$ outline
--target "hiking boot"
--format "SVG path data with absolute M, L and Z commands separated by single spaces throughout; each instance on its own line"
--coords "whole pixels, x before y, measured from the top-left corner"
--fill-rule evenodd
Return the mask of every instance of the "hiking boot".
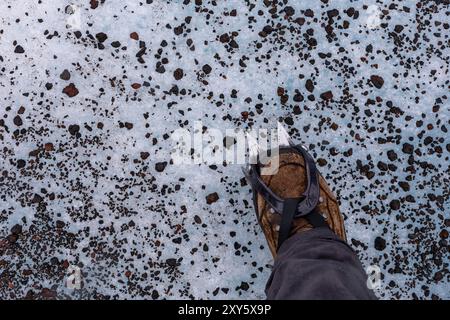
M 302 146 L 279 147 L 279 168 L 277 173 L 273 175 L 264 175 L 263 164 L 252 165 L 244 172 L 253 190 L 254 204 L 258 219 L 266 238 L 271 252 L 274 257 L 283 242 L 289 237 L 297 233 L 306 232 L 316 227 L 328 227 L 340 238 L 345 241 L 346 237 L 342 215 L 335 197 L 324 179 L 317 170 L 313 160 Z M 265 165 L 270 166 L 271 162 Z

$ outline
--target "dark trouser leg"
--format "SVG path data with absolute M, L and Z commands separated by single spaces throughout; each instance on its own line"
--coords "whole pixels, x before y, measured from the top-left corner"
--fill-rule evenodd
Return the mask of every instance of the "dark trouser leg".
M 284 242 L 279 251 L 275 261 L 274 268 L 266 287 L 267 299 L 377 299 L 372 291 L 368 289 L 366 283 L 367 277 L 358 258 L 355 253 L 346 243 L 342 241 L 328 228 L 316 228 L 308 231 L 296 234 Z

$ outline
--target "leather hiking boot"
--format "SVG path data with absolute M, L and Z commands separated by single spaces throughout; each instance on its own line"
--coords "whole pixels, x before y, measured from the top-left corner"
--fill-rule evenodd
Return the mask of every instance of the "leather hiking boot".
M 312 159 L 306 151 L 299 146 L 280 149 L 279 158 L 279 168 L 277 173 L 273 175 L 260 175 L 261 169 L 264 165 L 253 165 L 246 173 L 247 178 L 252 186 L 254 194 L 254 203 L 259 222 L 261 226 L 272 254 L 274 258 L 280 246 L 280 233 L 283 241 L 294 234 L 307 231 L 315 227 L 327 226 L 345 242 L 346 237 L 342 215 L 335 197 L 324 179 L 317 170 Z

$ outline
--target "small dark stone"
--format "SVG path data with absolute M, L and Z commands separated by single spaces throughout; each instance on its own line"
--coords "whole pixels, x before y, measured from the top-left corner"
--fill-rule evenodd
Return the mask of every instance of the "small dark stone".
M 206 200 L 207 204 L 211 204 L 216 202 L 217 200 L 218 202 L 219 197 L 217 193 L 218 192 L 216 192 L 209 194 L 206 198 Z
M 246 282 L 241 282 L 240 289 L 244 291 L 247 291 L 249 288 L 249 284 Z
M 22 234 L 22 226 L 18 224 L 17 224 L 13 226 L 10 231 L 11 231 L 11 234 L 18 235 Z
M 370 78 L 370 80 L 375 87 L 379 89 L 383 86 L 384 82 L 383 78 L 379 76 L 375 75 L 372 75 Z
M 197 215 L 194 216 L 194 220 L 197 224 L 201 224 L 202 222 L 201 218 Z
M 156 69 L 156 73 L 157 72 L 162 74 L 163 73 L 165 73 L 165 71 L 166 71 L 164 66 L 161 64 L 162 65 L 158 65 Z
M 139 36 L 138 33 L 134 32 L 130 33 L 130 38 L 137 41 L 139 40 Z
M 397 33 L 399 33 L 405 28 L 401 25 L 396 25 L 394 29 L 394 31 Z
M 49 83 L 46 83 L 45 86 L 47 90 L 51 90 L 53 88 L 53 84 Z
M 19 45 L 17 47 L 16 45 L 14 52 L 18 54 L 23 54 L 25 51 L 23 47 Z
M 295 14 L 295 10 L 294 8 L 290 6 L 286 6 L 284 9 L 284 13 L 285 12 L 287 16 L 293 16 Z
M 34 196 L 32 200 L 30 201 L 33 203 L 41 203 L 43 200 L 42 196 L 41 196 L 38 194 L 34 194 Z
M 166 260 L 166 263 L 171 267 L 175 267 L 177 264 L 177 260 L 174 258 L 170 258 Z
M 22 126 L 23 122 L 20 116 L 18 115 L 14 117 L 13 122 L 16 126 Z
M 153 300 L 155 300 L 159 298 L 159 294 L 157 290 L 153 290 L 151 296 Z
M 97 33 L 95 37 L 96 37 L 97 40 L 101 43 L 105 42 L 108 38 L 108 37 L 105 33 L 101 32 L 99 33 Z
M 414 150 L 414 149 L 413 145 L 412 145 L 408 143 L 404 143 L 402 149 L 403 152 L 407 154 L 412 154 Z
M 398 183 L 400 187 L 401 187 L 403 191 L 407 191 L 406 192 L 410 190 L 410 187 L 408 182 L 404 181 L 401 181 Z
M 273 27 L 269 25 L 267 25 L 263 28 L 263 32 L 267 35 L 271 33 L 272 31 L 273 33 Z
M 146 160 L 150 155 L 149 152 L 142 152 L 141 151 L 140 156 L 142 160 Z
M 41 292 L 42 297 L 49 299 L 54 299 L 55 297 L 56 299 L 57 293 L 55 290 L 46 288 L 43 288 Z
M 235 48 L 239 48 L 239 47 L 238 43 L 234 40 L 231 40 L 229 43 L 230 47 Z
M 310 9 L 306 9 L 304 13 L 305 16 L 308 17 L 314 17 L 314 12 Z
M 293 125 L 294 123 L 293 118 L 291 117 L 286 117 L 284 120 L 284 122 L 288 125 Z
M 307 41 L 308 45 L 312 47 L 318 46 L 317 45 L 317 40 L 314 38 L 309 38 Z
M 80 126 L 76 124 L 72 125 L 70 125 L 68 129 L 71 135 L 75 135 L 79 132 L 80 128 Z
M 302 102 L 304 99 L 303 95 L 300 93 L 298 92 L 294 95 L 293 100 L 296 102 Z
M 26 165 L 26 161 L 21 159 L 20 158 L 17 162 L 17 168 L 24 168 Z
M 317 161 L 318 165 L 321 167 L 323 167 L 327 165 L 327 160 L 323 158 L 319 158 Z
M 376 237 L 376 238 L 374 242 L 374 246 L 376 250 L 381 251 L 385 249 L 386 247 L 386 240 L 381 237 Z
M 224 34 L 222 34 L 219 38 L 220 42 L 224 43 L 228 43 L 230 40 L 230 38 L 228 34 L 226 33 Z
M 165 169 L 167 165 L 167 162 L 158 162 L 160 163 L 156 163 L 155 166 L 155 170 L 158 172 L 163 172 Z
M 202 69 L 205 74 L 209 74 L 212 70 L 211 66 L 207 64 L 205 64 L 202 68 Z
M 388 165 L 384 162 L 380 161 L 377 163 L 377 167 L 382 171 L 387 171 L 388 169 Z
M 71 76 L 70 72 L 66 69 L 60 74 L 60 77 L 61 79 L 66 81 L 70 80 Z
M 79 91 L 73 83 L 72 83 L 63 89 L 63 93 L 70 97 L 74 97 L 78 95 L 79 93 Z
M 182 79 L 184 75 L 184 74 L 183 70 L 181 68 L 177 68 L 174 72 L 173 74 L 175 79 L 178 80 Z
M 179 35 L 183 33 L 183 26 L 178 26 L 173 29 L 175 35 Z
M 339 15 L 339 11 L 337 9 L 333 9 L 328 11 L 327 10 L 327 14 L 329 18 L 331 18 L 335 17 Z
M 397 158 L 398 157 L 395 151 L 393 150 L 388 150 L 387 153 L 388 159 L 391 161 L 395 161 Z
M 64 228 L 65 227 L 65 223 L 63 221 L 59 220 L 57 220 L 56 223 L 56 227 L 60 229 Z
M 393 210 L 399 210 L 400 206 L 400 201 L 396 199 L 392 200 L 389 204 L 390 208 Z
M 111 46 L 115 48 L 119 48 L 121 45 L 122 44 L 118 41 L 115 41 L 111 43 Z
M 18 237 L 18 236 L 14 234 L 9 234 L 11 235 L 8 235 L 6 239 L 7 239 L 9 243 L 14 244 L 16 241 L 17 243 Z
M 313 92 L 314 90 L 314 85 L 312 80 L 310 79 L 308 79 L 305 84 L 305 88 L 310 92 Z
M 320 94 L 320 97 L 324 100 L 331 100 L 333 97 L 333 93 L 330 91 L 325 91 L 327 92 L 322 92 L 324 93 Z

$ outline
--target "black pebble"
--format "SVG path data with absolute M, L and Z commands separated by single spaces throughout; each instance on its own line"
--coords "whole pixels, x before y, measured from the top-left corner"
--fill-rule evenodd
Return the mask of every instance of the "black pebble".
M 102 33 L 97 33 L 96 36 L 97 40 L 101 43 L 102 43 L 107 40 L 108 36 L 105 33 L 101 32 Z
M 158 172 L 163 172 L 165 169 L 167 165 L 167 162 L 158 162 L 160 163 L 156 163 L 155 166 L 155 170 Z
M 398 210 L 400 207 L 400 201 L 396 199 L 395 199 L 391 201 L 389 205 L 392 210 Z
M 24 160 L 20 159 L 17 161 L 17 168 L 20 168 L 18 169 L 22 168 L 26 166 L 26 162 Z
M 71 76 L 70 72 L 66 69 L 60 74 L 60 77 L 61 79 L 66 81 L 70 80 Z
M 178 68 L 174 71 L 174 75 L 173 73 L 175 79 L 178 80 L 182 79 L 184 75 L 184 73 L 182 69 Z
M 74 125 L 70 125 L 68 129 L 71 135 L 75 135 L 79 132 L 80 128 L 78 124 L 77 126 L 76 124 Z
M 23 122 L 20 116 L 16 115 L 18 116 L 14 117 L 13 121 L 16 126 L 22 126 Z
M 370 79 L 370 80 L 375 87 L 379 89 L 383 86 L 384 82 L 384 79 L 381 77 L 376 75 L 372 75 Z
M 25 51 L 22 46 L 18 45 L 15 49 L 14 52 L 18 54 L 23 54 Z
M 386 240 L 381 237 L 377 237 L 375 240 L 374 245 L 375 249 L 379 251 L 381 251 L 385 249 L 386 245 Z
M 209 74 L 212 70 L 211 66 L 210 66 L 207 64 L 205 64 L 202 68 L 202 69 L 205 74 Z

